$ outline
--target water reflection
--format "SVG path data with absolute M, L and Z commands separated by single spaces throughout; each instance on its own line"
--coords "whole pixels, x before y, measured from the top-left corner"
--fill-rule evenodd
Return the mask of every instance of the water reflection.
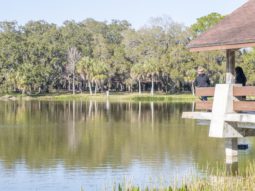
M 54 172 L 59 173 L 59 168 L 73 172 L 79 170 L 77 176 L 93 180 L 90 186 L 97 185 L 106 180 L 112 181 L 113 177 L 126 175 L 137 178 L 137 182 L 144 183 L 145 173 L 152 177 L 161 174 L 165 176 L 170 176 L 176 173 L 176 168 L 180 175 L 190 168 L 195 168 L 197 172 L 201 172 L 200 166 L 206 166 L 207 163 L 224 162 L 225 157 L 224 148 L 224 140 L 208 138 L 208 126 L 196 126 L 196 121 L 180 119 L 182 112 L 191 110 L 193 104 L 169 103 L 144 103 L 140 102 L 134 103 L 129 102 L 121 103 L 87 101 L 89 102 L 75 101 L 52 102 L 44 101 L 27 101 L 25 102 L 0 102 L 0 162 L 2 171 L 6 172 L 11 169 L 19 171 L 16 164 L 24 164 L 26 173 L 54 168 Z M 63 177 L 63 186 L 67 183 Z
M 194 122 L 182 120 L 180 116 L 184 109 L 191 106 L 182 104 L 150 103 L 145 104 L 137 103 L 99 103 L 95 101 L 85 102 L 42 102 L 5 102 L 1 103 L 1 135 L 0 143 L 4 146 L 0 148 L 0 157 L 5 158 L 9 155 L 5 154 L 9 152 L 12 156 L 8 162 L 18 160 L 25 156 L 28 163 L 38 154 L 43 156 L 41 160 L 36 160 L 37 163 L 43 163 L 43 158 L 53 158 L 57 155 L 64 160 L 70 161 L 69 152 L 73 152 L 77 153 L 72 156 L 72 161 L 85 166 L 93 162 L 95 167 L 105 162 L 115 165 L 122 165 L 123 161 L 122 156 L 125 156 L 126 165 L 133 160 L 134 155 L 141 159 L 152 156 L 163 159 L 166 155 L 176 161 L 177 163 L 191 157 L 194 159 L 205 160 L 216 157 L 210 156 L 209 148 L 211 144 L 215 147 L 222 147 L 217 141 L 207 138 L 207 128 L 195 128 Z M 114 161 L 108 160 L 110 156 Z M 11 146 L 13 149 L 6 151 Z M 221 156 L 221 151 L 216 155 Z M 139 152 L 143 150 L 143 155 Z

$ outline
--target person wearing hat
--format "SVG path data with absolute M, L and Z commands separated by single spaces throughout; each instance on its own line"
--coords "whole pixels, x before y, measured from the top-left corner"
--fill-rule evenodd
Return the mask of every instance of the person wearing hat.
M 205 71 L 203 67 L 199 66 L 197 70 L 197 74 L 198 74 L 194 81 L 194 86 L 197 87 L 208 87 L 210 86 L 210 82 L 209 78 L 205 73 Z M 207 96 L 201 96 L 200 100 L 201 99 L 203 101 L 207 101 Z

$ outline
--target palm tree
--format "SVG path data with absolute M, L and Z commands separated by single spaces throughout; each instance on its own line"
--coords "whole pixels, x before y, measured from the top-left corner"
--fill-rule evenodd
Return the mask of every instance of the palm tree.
M 96 60 L 88 57 L 83 57 L 77 65 L 77 71 L 81 76 L 84 80 L 85 78 L 88 80 L 89 90 L 91 95 L 93 94 L 91 84 L 94 83 L 95 83 L 95 95 L 97 92 L 98 86 L 100 83 L 101 82 L 107 78 L 107 65 L 101 61 L 100 60 Z
M 151 58 L 146 60 L 145 59 L 144 66 L 144 70 L 146 75 L 151 78 L 151 95 L 154 95 L 154 85 L 155 77 L 159 74 L 160 70 L 160 64 L 158 60 L 159 59 Z
M 88 57 L 84 57 L 78 62 L 77 67 L 77 71 L 80 75 L 83 80 L 87 79 L 86 80 L 88 81 L 89 91 L 92 96 L 92 89 L 91 85 L 93 77 L 93 73 L 95 62 L 94 60 Z
M 131 72 L 130 74 L 132 79 L 137 80 L 138 82 L 139 90 L 139 94 L 141 94 L 141 81 L 145 72 L 145 69 L 143 64 L 139 63 L 132 66 L 134 67 L 131 68 Z
M 94 94 L 98 93 L 97 92 L 98 86 L 100 82 L 104 81 L 107 77 L 107 65 L 101 61 L 99 60 L 98 60 L 94 62 L 93 67 L 93 76 L 92 78 L 95 84 L 95 90 Z

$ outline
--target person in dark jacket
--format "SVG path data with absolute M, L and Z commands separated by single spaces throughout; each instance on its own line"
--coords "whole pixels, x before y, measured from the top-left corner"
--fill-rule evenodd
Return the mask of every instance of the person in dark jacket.
M 242 84 L 242 86 L 245 86 L 247 81 L 247 79 L 244 73 L 242 68 L 239 66 L 238 65 L 235 69 L 235 75 L 236 73 L 235 79 L 235 83 L 238 84 Z M 246 96 L 242 96 L 240 97 L 236 97 L 240 100 L 245 100 L 246 98 Z
M 238 84 L 242 84 L 244 87 L 246 85 L 247 79 L 244 73 L 242 68 L 239 66 L 238 65 L 235 69 L 236 76 L 235 79 L 235 83 Z
M 196 78 L 195 77 L 194 86 L 197 87 L 208 87 L 210 86 L 210 82 L 209 78 L 205 73 L 204 69 L 202 67 L 198 67 L 197 72 L 198 74 Z M 201 99 L 203 101 L 207 101 L 207 96 L 201 96 L 200 100 Z

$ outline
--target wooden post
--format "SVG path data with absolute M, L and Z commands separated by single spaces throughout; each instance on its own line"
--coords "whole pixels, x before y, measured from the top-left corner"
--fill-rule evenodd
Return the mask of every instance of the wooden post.
M 226 84 L 234 84 L 235 82 L 235 50 L 229 49 L 227 49 L 226 52 Z M 238 150 L 237 148 L 238 142 L 237 138 L 232 138 L 230 139 L 226 139 L 225 142 L 225 147 L 226 161 L 232 160 L 228 158 L 237 158 L 238 154 Z
M 237 138 L 230 138 L 232 139 L 227 139 L 225 140 L 226 156 L 226 171 L 227 175 L 237 175 L 238 173 L 238 148 L 237 146 L 238 142 Z
M 226 83 L 229 84 L 234 84 L 235 82 L 235 76 L 234 78 L 235 74 L 235 50 L 226 50 L 226 56 L 227 60 L 226 65 Z
M 228 157 L 231 156 L 229 157 L 233 156 L 237 156 L 238 154 L 238 149 L 237 145 L 238 141 L 237 138 L 226 138 L 225 141 L 226 156 Z

